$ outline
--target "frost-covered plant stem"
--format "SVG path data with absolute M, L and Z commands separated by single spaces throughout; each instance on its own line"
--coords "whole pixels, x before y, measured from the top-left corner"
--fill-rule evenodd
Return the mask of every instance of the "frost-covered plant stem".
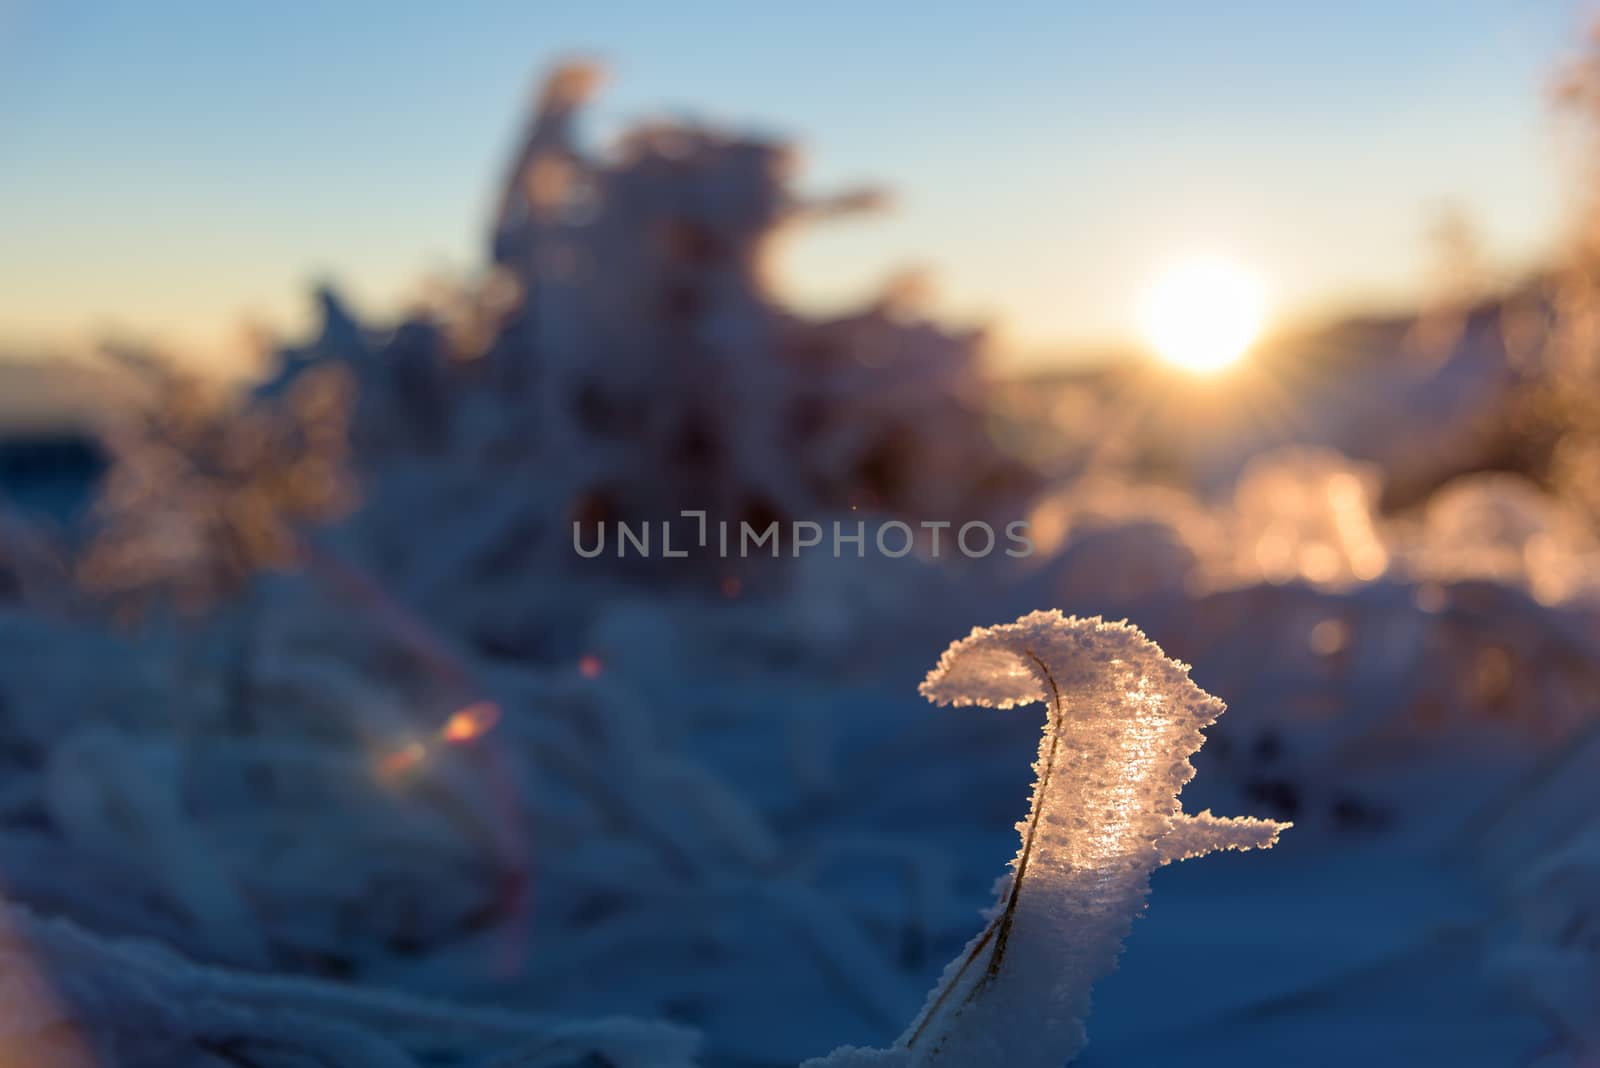
M 1286 825 L 1270 821 L 1183 814 L 1176 795 L 1193 774 L 1190 758 L 1224 706 L 1190 682 L 1186 667 L 1167 658 L 1136 629 L 1125 624 L 1063 617 L 1059 612 L 1037 612 L 1008 625 L 977 629 L 948 649 L 920 690 L 935 703 L 1005 708 L 1040 700 L 1048 705 L 1028 818 L 1017 825 L 1022 842 L 985 928 L 947 969 L 921 1012 L 891 1050 L 839 1050 L 818 1065 L 1006 1064 L 1009 1068 L 1056 1068 L 1082 1051 L 1091 985 L 1114 968 L 1123 939 L 1148 894 L 1150 873 L 1159 865 L 1221 849 L 1268 848 Z
M 952 975 L 950 968 L 901 1042 L 909 1050 L 927 1032 L 929 1024 L 937 1018 L 974 963 L 993 942 L 983 977 L 970 987 L 962 1003 L 970 1002 L 999 973 L 1014 923 L 1021 891 L 1027 876 L 1044 808 L 1038 799 L 1049 794 L 1051 778 L 1057 763 L 1060 745 L 1063 710 L 1060 691 L 1046 664 L 1036 656 L 1029 654 L 1040 675 L 1048 684 L 1050 692 L 1049 711 L 1041 742 L 1041 760 L 1035 765 L 1038 773 L 1027 821 L 1019 826 L 1024 828 L 1021 847 L 1013 863 L 1014 872 L 1005 891 L 1004 905 L 973 942 Z

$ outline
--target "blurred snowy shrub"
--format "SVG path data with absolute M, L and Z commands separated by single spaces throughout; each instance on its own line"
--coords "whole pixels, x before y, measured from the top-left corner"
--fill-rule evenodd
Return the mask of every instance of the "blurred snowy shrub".
M 1299 578 L 1323 586 L 1345 586 L 1379 577 L 1388 565 L 1388 552 L 1373 520 L 1380 484 L 1377 470 L 1326 450 L 1292 448 L 1273 451 L 1250 461 L 1235 485 L 1231 539 L 1239 554 L 1235 573 L 1281 583 Z
M 346 414 L 350 398 L 348 375 L 332 366 L 302 377 L 279 401 L 247 403 L 221 396 L 196 377 L 154 360 L 129 361 L 150 391 L 145 404 L 108 436 L 113 461 L 95 505 L 95 537 L 81 564 L 81 580 L 95 593 L 133 598 L 166 593 L 182 609 L 197 609 L 237 589 L 259 570 L 288 567 L 300 561 L 299 527 L 343 515 L 352 502 L 352 488 L 346 468 Z
M 1196 585 L 1208 572 L 1225 567 L 1223 529 L 1215 512 L 1190 494 L 1176 488 L 1141 483 L 1101 473 L 1070 482 L 1041 500 L 1029 514 L 1030 532 L 1038 547 L 1035 572 L 1028 585 L 1041 585 L 1063 603 L 1131 606 L 1148 597 L 1182 592 Z
M 0 605 L 20 603 L 32 608 L 58 607 L 73 596 L 75 585 L 67 546 L 57 533 L 38 520 L 10 511 L 0 499 Z
M 1427 503 L 1419 539 L 1407 563 L 1419 577 L 1440 581 L 1486 579 L 1526 588 L 1541 604 L 1554 605 L 1576 596 L 1593 597 L 1600 589 L 1594 576 L 1600 561 L 1600 542 L 1586 516 L 1518 475 L 1490 473 L 1463 477 L 1446 484 Z
M 580 64 L 561 67 L 549 77 L 507 176 L 492 240 L 493 266 L 482 283 L 388 332 L 361 326 L 330 291 L 322 293 L 323 329 L 311 343 L 281 350 L 278 374 L 259 391 L 274 396 L 310 369 L 331 364 L 348 367 L 359 388 L 352 435 L 368 499 L 399 497 L 414 515 L 424 495 L 452 494 L 451 511 L 474 516 L 473 541 L 460 545 L 458 567 L 481 571 L 572 566 L 570 523 L 675 519 L 680 508 L 705 510 L 712 521 L 818 519 L 855 508 L 911 518 L 1014 517 L 1037 480 L 990 435 L 979 335 L 943 330 L 918 313 L 915 287 L 901 279 L 860 312 L 822 321 L 785 310 L 771 291 L 767 261 L 776 238 L 800 224 L 873 210 L 883 198 L 867 190 L 808 200 L 791 189 L 798 156 L 786 145 L 685 124 L 646 124 L 627 130 L 606 153 L 590 153 L 578 145 L 576 119 L 600 80 L 597 69 Z M 688 563 L 657 569 L 636 560 L 632 571 L 685 580 L 704 576 Z M 599 559 L 588 573 L 624 565 Z M 473 480 L 438 484 L 465 471 Z

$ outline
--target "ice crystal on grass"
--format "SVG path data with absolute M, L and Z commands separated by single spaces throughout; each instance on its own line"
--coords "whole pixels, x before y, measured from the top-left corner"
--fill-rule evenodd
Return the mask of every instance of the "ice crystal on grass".
M 1203 744 L 1202 730 L 1223 711 L 1223 704 L 1194 685 L 1186 670 L 1127 623 L 1069 617 L 1053 611 L 1032 613 L 1011 624 L 977 629 L 950 647 L 920 688 L 936 704 L 1006 708 L 1038 701 L 1048 705 L 1029 815 L 1018 826 L 1022 843 L 984 929 L 948 967 L 924 1007 L 892 1051 L 839 1050 L 825 1064 L 1000 1064 L 1054 1068 L 1083 1050 L 1091 984 L 1114 968 L 1123 940 L 1148 893 L 1150 873 L 1159 865 L 1219 850 L 1270 847 L 1287 823 L 1184 814 L 1176 795 L 1195 772 L 1188 759 Z

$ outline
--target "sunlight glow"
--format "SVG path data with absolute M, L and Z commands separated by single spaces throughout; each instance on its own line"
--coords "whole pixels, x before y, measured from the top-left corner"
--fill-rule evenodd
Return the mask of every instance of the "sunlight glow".
M 1262 288 L 1257 279 L 1233 262 L 1217 257 L 1187 259 L 1172 266 L 1153 282 L 1143 297 L 1139 323 L 1148 342 L 1165 362 L 1188 370 L 1202 372 L 1218 371 L 1239 359 L 1259 335 L 1265 315 Z
M 440 732 L 441 740 L 451 744 L 462 744 L 475 740 L 489 731 L 498 722 L 500 714 L 497 706 L 493 702 L 479 701 L 456 712 L 445 723 Z

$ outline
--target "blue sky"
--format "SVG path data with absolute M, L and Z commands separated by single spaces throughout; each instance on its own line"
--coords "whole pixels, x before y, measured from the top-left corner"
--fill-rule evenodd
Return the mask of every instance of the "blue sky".
M 789 239 L 778 263 L 787 295 L 819 309 L 853 299 L 900 266 L 931 267 L 949 316 L 998 321 L 1001 346 L 1022 358 L 1127 339 L 1140 287 L 1164 262 L 1189 251 L 1229 253 L 1262 274 L 1280 317 L 1408 296 L 1426 275 L 1428 222 L 1445 202 L 1467 210 L 1499 265 L 1523 267 L 1550 246 L 1568 209 L 1568 181 L 1544 94 L 1558 62 L 1575 47 L 1583 9 L 1568 2 L 969 4 L 507 4 L 339 3 L 285 6 L 208 3 L 0 3 L 0 340 L 16 346 L 123 330 L 222 360 L 241 318 L 289 328 L 301 323 L 308 279 L 333 276 L 374 313 L 396 307 L 426 273 L 478 264 L 486 213 L 538 71 L 566 53 L 599 55 L 613 71 L 587 129 L 597 142 L 633 119 L 678 113 L 795 137 L 806 153 L 803 187 L 818 192 L 867 180 L 893 188 L 899 204 L 886 216 L 819 227 Z

